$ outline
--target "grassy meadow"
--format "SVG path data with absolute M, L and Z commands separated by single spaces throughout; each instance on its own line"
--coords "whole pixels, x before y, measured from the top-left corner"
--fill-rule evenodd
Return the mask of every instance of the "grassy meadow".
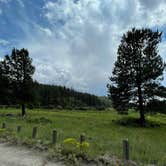
M 124 119 L 128 117 L 137 118 L 138 114 L 135 112 L 130 111 L 129 115 L 118 115 L 114 110 L 98 111 L 80 111 L 58 110 L 27 110 L 27 115 L 26 119 L 19 118 L 20 110 L 18 109 L 0 109 L 0 124 L 6 122 L 7 127 L 15 130 L 18 125 L 22 125 L 22 131 L 16 135 L 17 138 L 23 140 L 27 138 L 31 138 L 32 132 L 32 127 L 37 126 L 38 128 L 38 132 L 37 139 L 43 140 L 44 144 L 52 140 L 52 131 L 55 127 L 58 132 L 58 144 L 62 144 L 64 139 L 69 138 L 75 138 L 79 140 L 80 133 L 86 133 L 87 140 L 90 144 L 90 149 L 87 155 L 91 157 L 94 157 L 105 154 L 115 155 L 121 158 L 122 156 L 122 140 L 128 138 L 130 145 L 130 157 L 132 160 L 140 162 L 145 164 L 150 163 L 163 166 L 166 165 L 166 115 L 161 114 L 151 115 L 147 115 L 147 118 L 150 122 L 161 125 L 157 127 L 147 127 L 145 128 L 130 126 L 121 125 L 115 122 L 123 118 Z M 8 114 L 13 114 L 13 116 L 5 116 Z

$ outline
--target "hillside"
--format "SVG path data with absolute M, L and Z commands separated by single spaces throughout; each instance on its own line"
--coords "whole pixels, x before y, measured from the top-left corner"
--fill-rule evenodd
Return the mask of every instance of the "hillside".
M 73 89 L 62 86 L 51 85 L 41 84 L 36 82 L 33 89 L 33 96 L 32 94 L 33 101 L 30 105 L 29 103 L 29 107 L 35 107 L 58 108 L 66 108 L 70 109 L 75 108 L 86 109 L 86 107 L 93 107 L 99 109 L 101 109 L 110 106 L 107 101 L 106 96 L 104 99 L 95 95 L 81 92 L 79 92 Z M 10 95 L 2 95 L 4 96 L 0 98 L 0 105 L 16 105 L 17 103 L 17 101 L 14 96 Z

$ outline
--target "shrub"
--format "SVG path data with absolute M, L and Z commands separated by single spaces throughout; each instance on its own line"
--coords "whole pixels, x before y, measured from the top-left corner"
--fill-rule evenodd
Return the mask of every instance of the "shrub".
M 77 143 L 76 139 L 72 138 L 68 138 L 63 141 L 65 143 L 63 144 L 72 145 L 77 145 Z
M 75 138 L 68 138 L 63 141 L 64 145 L 64 150 L 65 148 L 66 152 L 71 153 L 81 153 L 79 152 L 83 153 L 86 153 L 89 149 L 90 145 L 89 142 L 85 141 L 81 142 L 83 143 L 78 142 Z

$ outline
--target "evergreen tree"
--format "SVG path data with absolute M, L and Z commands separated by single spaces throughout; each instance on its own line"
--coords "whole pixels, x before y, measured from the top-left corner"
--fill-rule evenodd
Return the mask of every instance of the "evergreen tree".
M 9 85 L 9 81 L 6 75 L 4 61 L 2 61 L 4 60 L 0 61 L 0 97 L 1 101 L 0 99 L 0 104 L 6 103 L 4 104 L 9 104 L 11 103 L 10 99 L 11 95 Z
M 28 50 L 24 49 L 19 50 L 17 49 L 13 49 L 12 52 L 13 53 L 9 56 L 5 56 L 4 63 L 6 74 L 7 77 L 10 82 L 10 87 L 11 85 L 12 89 L 13 96 L 17 102 L 17 103 L 21 104 L 22 108 L 22 116 L 26 116 L 25 105 L 26 104 L 30 102 L 33 101 L 33 83 L 32 74 L 33 76 L 35 69 L 33 65 L 32 67 L 32 60 L 29 56 Z
M 134 105 L 136 109 L 140 111 L 140 121 L 143 126 L 145 123 L 145 106 L 153 99 L 161 96 L 164 97 L 166 96 L 165 88 L 161 86 L 160 82 L 163 78 L 163 72 L 165 68 L 165 64 L 162 59 L 158 52 L 158 45 L 161 41 L 161 37 L 162 33 L 157 31 L 153 31 L 150 29 L 137 29 L 133 28 L 133 29 L 122 36 L 121 42 L 119 46 L 117 54 L 118 54 L 113 71 L 112 75 L 110 78 L 111 84 L 108 84 L 109 95 L 112 100 L 114 107 L 119 111 L 124 111 L 129 109 L 130 105 Z

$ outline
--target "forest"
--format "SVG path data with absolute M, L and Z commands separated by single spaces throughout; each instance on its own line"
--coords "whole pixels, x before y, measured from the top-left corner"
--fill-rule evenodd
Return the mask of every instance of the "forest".
M 49 85 L 43 84 L 36 82 L 34 82 L 33 92 L 33 100 L 29 103 L 27 104 L 28 108 L 32 109 L 35 108 L 42 108 L 51 109 L 55 108 L 62 109 L 64 108 L 69 109 L 75 109 L 86 110 L 89 108 L 97 109 L 99 110 L 103 110 L 106 108 L 111 106 L 111 101 L 105 97 L 101 97 L 87 93 L 79 92 L 73 89 L 65 87 L 66 86 Z M 13 94 L 9 95 L 2 89 L 0 89 L 1 93 L 0 94 L 0 103 L 1 107 L 14 107 L 19 108 L 20 106 L 17 101 L 16 97 L 12 95 Z

